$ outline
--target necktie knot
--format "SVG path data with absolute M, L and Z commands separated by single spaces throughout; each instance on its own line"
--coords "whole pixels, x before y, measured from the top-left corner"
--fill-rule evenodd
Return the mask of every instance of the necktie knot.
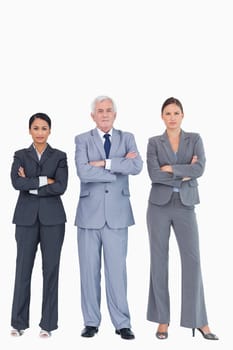
M 111 145 L 110 138 L 110 134 L 107 133 L 102 136 L 105 138 L 104 146 L 106 157 L 107 160 L 109 155 Z
M 104 140 L 109 139 L 110 135 L 110 134 L 107 133 L 102 136 L 106 139 Z

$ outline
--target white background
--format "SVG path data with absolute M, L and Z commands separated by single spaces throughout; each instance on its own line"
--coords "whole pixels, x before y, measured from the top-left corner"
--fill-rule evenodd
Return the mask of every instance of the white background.
M 230 217 L 232 213 L 232 175 L 230 168 L 232 161 L 232 22 L 231 1 L 221 0 L 153 0 L 75 0 L 0 0 L 0 34 L 1 38 L 0 67 L 1 164 L 0 275 L 1 286 L 0 299 L 0 348 L 15 349 L 62 349 L 67 346 L 71 349 L 93 349 L 97 348 L 128 349 L 185 347 L 190 349 L 198 347 L 228 349 L 232 335 L 231 315 L 233 310 L 232 303 L 232 227 Z M 144 161 L 144 168 L 141 174 L 130 179 L 131 199 L 137 224 L 129 229 L 128 268 L 128 297 L 133 327 L 136 337 L 135 341 L 125 341 L 115 334 L 107 311 L 103 281 L 102 310 L 102 321 L 99 334 L 90 340 L 79 337 L 83 324 L 80 305 L 79 271 L 74 217 L 79 194 L 79 184 L 74 164 L 74 136 L 94 127 L 90 114 L 90 102 L 99 94 L 107 94 L 114 98 L 118 107 L 118 113 L 115 127 L 133 132 Z M 207 159 L 206 171 L 199 183 L 201 203 L 196 209 L 200 232 L 201 257 L 207 309 L 211 328 L 220 338 L 219 342 L 208 342 L 198 333 L 195 338 L 191 338 L 191 330 L 179 327 L 180 311 L 180 263 L 178 249 L 172 233 L 170 247 L 170 272 L 171 322 L 168 341 L 160 341 L 155 338 L 156 324 L 146 321 L 149 269 L 149 252 L 145 217 L 150 184 L 146 169 L 146 146 L 149 137 L 161 133 L 164 127 L 160 117 L 160 108 L 165 99 L 171 96 L 181 99 L 185 112 L 183 130 L 199 132 L 203 138 Z M 30 326 L 23 337 L 12 339 L 9 334 L 15 266 L 16 247 L 14 237 L 14 226 L 11 222 L 18 193 L 12 187 L 9 175 L 14 151 L 30 145 L 32 140 L 28 134 L 28 119 L 34 112 L 46 112 L 52 118 L 52 133 L 48 143 L 67 152 L 69 164 L 69 185 L 63 199 L 68 219 L 61 261 L 59 299 L 59 328 L 47 341 L 38 338 L 41 304 L 41 259 L 39 249 L 33 273 Z

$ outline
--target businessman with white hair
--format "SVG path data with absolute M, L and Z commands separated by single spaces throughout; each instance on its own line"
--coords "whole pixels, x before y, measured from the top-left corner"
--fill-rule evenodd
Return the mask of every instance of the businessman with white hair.
M 76 150 L 75 157 L 77 172 L 81 185 L 75 223 L 78 228 L 78 246 L 81 283 L 81 302 L 85 328 L 80 335 L 84 337 L 93 337 L 98 331 L 101 320 L 100 304 L 101 298 L 101 256 L 103 250 L 107 305 L 116 334 L 120 335 L 122 339 L 134 339 L 134 334 L 131 329 L 130 316 L 127 299 L 127 279 L 126 264 L 128 233 L 128 227 L 134 224 L 134 219 L 130 201 L 129 182 L 128 175 L 136 175 L 141 172 L 143 163 L 137 148 L 133 134 L 115 129 L 113 125 L 116 117 L 116 107 L 114 101 L 109 96 L 99 96 L 93 101 L 91 115 L 97 127 L 75 137 Z

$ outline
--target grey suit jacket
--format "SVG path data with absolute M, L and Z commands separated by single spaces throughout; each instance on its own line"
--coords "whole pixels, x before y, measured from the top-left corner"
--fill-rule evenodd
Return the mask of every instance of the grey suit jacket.
M 177 187 L 179 188 L 181 200 L 184 205 L 194 205 L 199 203 L 198 183 L 196 179 L 203 174 L 205 166 L 205 154 L 202 140 L 199 134 L 195 133 L 189 133 L 182 130 L 181 133 L 179 148 L 176 157 L 170 145 L 166 131 L 163 135 L 152 137 L 149 139 L 147 151 L 147 163 L 148 171 L 152 184 L 149 199 L 150 202 L 158 205 L 164 205 L 169 201 L 173 192 L 173 187 Z M 172 165 L 173 170 L 173 174 L 161 171 L 160 167 L 164 165 Z M 192 158 L 195 154 L 199 158 L 195 164 L 191 164 Z M 185 177 L 190 177 L 191 179 L 187 181 L 181 181 Z
M 124 228 L 134 224 L 134 219 L 130 201 L 130 196 L 128 179 L 128 175 L 135 175 L 141 172 L 143 162 L 138 151 L 133 134 L 114 129 L 111 138 L 111 147 L 109 157 L 111 160 L 111 170 L 109 171 L 102 167 L 96 167 L 89 165 L 90 161 L 106 159 L 103 143 L 96 128 L 75 137 L 76 149 L 75 159 L 77 172 L 81 182 L 80 194 L 75 221 L 75 225 L 82 228 L 97 229 L 102 227 L 107 223 L 110 228 Z M 126 159 L 125 156 L 128 152 L 138 152 L 138 157 L 132 159 Z
M 61 224 L 66 221 L 66 216 L 60 196 L 66 191 L 68 176 L 68 171 L 66 154 L 60 150 L 54 149 L 48 145 L 39 162 L 34 146 L 31 145 L 28 149 L 23 149 L 15 152 L 14 159 L 11 170 L 11 177 L 12 183 L 15 189 L 20 191 L 19 194 L 13 218 L 13 223 L 24 226 L 33 225 L 38 217 L 44 225 L 52 225 Z M 46 176 L 55 179 L 55 183 L 45 186 L 39 187 L 39 176 Z M 26 176 L 25 178 L 18 176 L 18 170 L 21 165 L 24 168 Z M 29 194 L 29 190 L 38 189 L 38 195 Z

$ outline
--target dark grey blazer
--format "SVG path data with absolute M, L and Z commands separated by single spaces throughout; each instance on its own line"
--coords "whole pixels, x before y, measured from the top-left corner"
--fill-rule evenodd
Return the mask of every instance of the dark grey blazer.
M 181 200 L 184 205 L 194 205 L 199 203 L 198 183 L 196 179 L 203 174 L 205 166 L 205 154 L 202 140 L 199 134 L 186 132 L 185 133 L 182 129 L 181 134 L 179 147 L 176 157 L 172 149 L 166 132 L 163 135 L 151 137 L 149 140 L 147 150 L 147 162 L 148 172 L 152 183 L 152 187 L 150 192 L 149 201 L 154 204 L 163 205 L 169 201 L 173 192 L 173 187 L 177 187 L 179 188 Z M 173 174 L 161 171 L 160 167 L 164 165 L 172 165 L 173 170 Z M 191 164 L 192 158 L 195 155 L 199 158 L 195 164 Z M 181 181 L 185 177 L 190 177 L 191 179 L 187 181 Z
M 60 197 L 65 191 L 67 186 L 68 176 L 67 158 L 65 153 L 59 150 L 53 148 L 48 145 L 39 162 L 34 146 L 32 145 L 27 149 L 23 149 L 15 152 L 14 159 L 11 170 L 11 178 L 13 186 L 15 189 L 20 191 L 13 218 L 13 223 L 26 226 L 33 225 L 38 217 L 43 225 L 54 225 L 66 222 L 66 216 L 61 198 Z M 55 183 L 45 186 L 39 187 L 39 176 L 45 176 L 55 179 Z M 18 170 L 21 165 L 24 168 L 26 176 L 25 178 L 18 176 Z M 29 190 L 38 189 L 38 195 L 29 194 Z

